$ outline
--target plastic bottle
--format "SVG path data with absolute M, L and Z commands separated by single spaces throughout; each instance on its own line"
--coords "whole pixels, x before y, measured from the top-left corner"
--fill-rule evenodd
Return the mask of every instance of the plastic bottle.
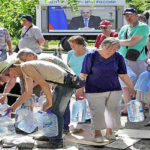
M 0 114 L 3 115 L 7 112 L 4 111 L 8 109 L 7 108 L 10 106 L 5 102 L 2 102 L 0 105 Z
M 11 121 L 10 117 L 6 116 L 4 117 L 0 117 L 0 136 L 9 135 L 16 133 L 15 132 L 14 124 L 12 120 Z
M 138 101 L 134 98 L 130 99 L 132 100 L 127 104 L 128 117 L 130 122 L 140 122 L 144 121 L 144 114 L 141 102 Z
M 71 121 L 74 122 L 85 122 L 86 118 L 86 112 L 87 114 L 86 107 L 86 99 L 84 97 L 81 97 L 77 98 L 77 100 L 73 103 L 72 108 L 72 114 Z
M 23 131 L 27 133 L 32 133 L 34 131 L 36 131 L 34 130 L 38 127 L 38 123 L 35 117 L 34 116 L 33 112 L 31 112 L 25 117 L 24 117 L 22 121 L 18 123 L 18 128 Z
M 36 112 L 42 110 L 43 106 L 46 101 L 46 97 L 45 94 L 43 94 L 38 98 L 39 97 L 34 97 L 34 110 L 32 111 Z
M 26 107 L 22 105 L 21 107 L 20 105 L 20 107 L 16 109 L 15 114 L 16 112 L 15 121 L 15 126 L 18 127 L 18 125 L 27 115 L 31 113 L 30 111 L 25 108 Z
M 58 134 L 58 125 L 57 116 L 54 114 L 49 110 L 46 112 L 42 111 L 38 112 L 37 118 L 39 125 L 39 132 L 42 132 L 45 136 L 50 137 L 57 136 Z

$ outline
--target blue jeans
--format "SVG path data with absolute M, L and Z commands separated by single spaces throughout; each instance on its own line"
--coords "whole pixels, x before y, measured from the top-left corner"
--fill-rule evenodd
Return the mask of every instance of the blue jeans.
M 73 92 L 74 89 L 66 86 L 62 86 L 58 85 L 55 89 L 54 91 L 53 98 L 53 104 L 51 109 L 54 114 L 56 114 L 58 121 L 58 136 L 56 136 L 49 139 L 54 140 L 62 140 L 63 129 L 64 125 L 64 120 L 63 116 L 66 109 L 66 108 L 71 96 L 72 96 Z
M 85 122 L 87 113 L 86 108 L 86 100 L 85 99 L 83 100 L 78 100 L 73 103 L 72 108 L 72 114 L 71 121 L 74 122 Z
M 7 54 L 6 50 L 0 50 L 0 62 L 6 60 L 7 58 Z
M 69 130 L 70 118 L 70 100 L 67 105 L 66 109 L 64 113 L 64 117 L 63 115 L 64 119 L 64 130 Z

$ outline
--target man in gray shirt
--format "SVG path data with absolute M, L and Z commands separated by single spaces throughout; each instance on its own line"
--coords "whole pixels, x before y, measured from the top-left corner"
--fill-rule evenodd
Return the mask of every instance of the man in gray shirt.
M 12 51 L 12 47 L 10 35 L 7 30 L 8 29 L 2 28 L 0 25 L 0 62 L 5 60 L 6 58 L 7 60 L 7 51 L 6 50 L 8 45 L 9 54 L 10 56 L 13 52 Z
M 35 52 L 35 53 L 39 54 L 43 51 L 42 50 L 40 46 L 44 44 L 45 40 L 40 30 L 37 26 L 33 25 L 32 21 L 32 17 L 29 15 L 24 15 L 21 17 L 22 23 L 22 24 L 24 27 L 22 29 L 21 38 L 18 45 L 19 49 L 25 48 L 29 48 Z

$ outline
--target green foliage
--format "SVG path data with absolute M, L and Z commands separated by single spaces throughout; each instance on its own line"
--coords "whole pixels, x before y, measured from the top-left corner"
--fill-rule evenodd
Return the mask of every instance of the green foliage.
M 129 7 L 137 9 L 138 13 L 143 13 L 145 11 L 150 9 L 150 1 L 148 0 L 126 0 L 126 2 L 131 6 Z
M 35 5 L 38 4 L 39 1 L 37 0 L 0 0 L 0 15 L 1 25 L 9 30 L 9 33 L 14 37 L 19 37 L 22 26 L 21 27 L 20 19 L 19 19 L 22 15 L 27 14 L 31 14 L 29 15 L 33 16 L 33 22 L 35 23 Z
M 30 14 L 33 18 L 33 22 L 35 25 L 36 19 L 36 4 L 39 4 L 39 0 L 0 0 L 0 23 L 3 27 L 7 28 L 12 37 L 16 37 L 19 38 L 21 31 L 22 25 L 21 27 L 20 19 L 19 19 L 22 15 L 26 14 Z M 70 6 L 72 11 L 74 12 L 78 11 L 78 0 L 60 0 L 61 3 L 67 2 L 67 5 Z M 49 0 L 44 0 L 47 1 Z
M 19 19 L 22 15 L 26 14 L 30 14 L 33 18 L 33 22 L 35 25 L 36 19 L 36 10 L 35 8 L 37 3 L 38 5 L 39 1 L 40 0 L 0 0 L 0 23 L 3 27 L 7 28 L 12 37 L 16 37 L 19 38 L 22 26 L 21 27 L 20 19 Z M 143 12 L 149 9 L 150 9 L 150 1 L 148 0 L 126 0 L 126 2 L 128 2 L 130 6 L 137 9 L 139 13 Z M 78 11 L 78 0 L 58 0 L 62 3 L 66 2 L 69 7 L 71 7 L 71 10 L 74 12 Z M 91 6 L 94 6 L 94 0 L 91 0 L 92 4 Z M 47 1 L 49 0 L 44 0 Z

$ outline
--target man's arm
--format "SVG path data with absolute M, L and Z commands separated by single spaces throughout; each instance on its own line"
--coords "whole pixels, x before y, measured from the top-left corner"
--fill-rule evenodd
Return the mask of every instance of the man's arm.
M 11 41 L 7 41 L 7 42 L 9 53 L 10 56 L 13 52 L 12 51 L 12 46 Z
M 30 98 L 33 92 L 33 80 L 29 78 L 24 78 L 25 82 L 25 91 L 14 104 L 10 107 L 11 111 L 15 111 L 17 107 L 21 106 L 28 98 Z
M 22 67 L 22 69 L 27 76 L 28 76 L 38 84 L 40 85 L 42 89 L 45 94 L 47 99 L 47 103 L 43 108 L 44 112 L 45 111 L 52 106 L 52 97 L 49 84 L 44 80 L 42 76 L 38 73 L 32 65 L 28 66 L 26 66 Z
M 125 46 L 133 46 L 141 40 L 144 36 L 136 35 L 134 36 L 133 36 L 129 39 L 124 40 L 120 40 L 119 39 L 120 45 Z
M 5 86 L 3 93 L 3 94 L 8 93 L 10 92 L 13 87 L 14 87 L 16 82 L 16 78 L 10 78 L 6 85 Z M 5 101 L 5 100 L 7 96 L 8 95 L 5 95 L 0 98 L 0 103 L 4 101 Z
M 44 38 L 40 38 L 38 39 L 37 39 L 40 46 L 41 46 L 45 43 L 45 39 Z

